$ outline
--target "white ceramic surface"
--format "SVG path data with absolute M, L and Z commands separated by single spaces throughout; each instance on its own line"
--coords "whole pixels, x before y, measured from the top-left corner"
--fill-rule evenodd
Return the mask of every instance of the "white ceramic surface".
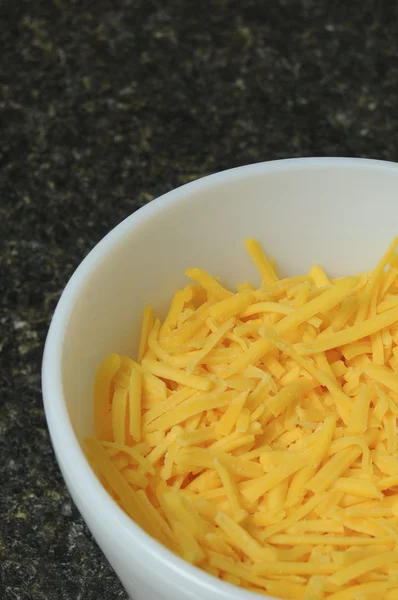
M 81 264 L 67 285 L 56 309 L 47 339 L 43 362 L 43 392 L 46 415 L 55 452 L 70 493 L 98 543 L 133 600 L 253 600 L 261 597 L 220 581 L 187 564 L 154 541 L 128 518 L 107 494 L 89 467 L 78 442 L 92 431 L 92 384 L 97 365 L 111 352 L 136 353 L 143 306 L 149 302 L 161 315 L 174 291 L 186 282 L 183 271 L 189 267 L 201 267 L 220 277 L 229 286 L 247 280 L 259 284 L 259 278 L 244 248 L 245 237 L 258 238 L 268 254 L 275 257 L 281 275 L 303 273 L 315 262 L 322 264 L 331 275 L 343 275 L 372 267 L 398 230 L 398 164 L 370 160 L 325 158 L 321 159 L 295 159 L 263 163 L 219 173 L 188 184 L 154 201 L 125 220 L 100 242 Z

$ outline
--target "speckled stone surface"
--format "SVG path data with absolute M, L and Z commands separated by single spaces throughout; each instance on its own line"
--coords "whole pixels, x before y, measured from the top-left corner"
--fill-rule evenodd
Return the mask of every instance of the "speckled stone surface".
M 92 246 L 124 217 L 159 194 L 199 176 L 232 166 L 281 157 L 317 155 L 363 156 L 398 160 L 398 11 L 396 2 L 357 0 L 347 3 L 312 0 L 201 0 L 96 0 L 8 0 L 0 4 L 0 363 L 0 598 L 6 600 L 123 600 L 127 597 L 84 525 L 66 492 L 51 450 L 42 407 L 40 387 L 40 364 L 44 340 L 54 306 L 69 276 Z

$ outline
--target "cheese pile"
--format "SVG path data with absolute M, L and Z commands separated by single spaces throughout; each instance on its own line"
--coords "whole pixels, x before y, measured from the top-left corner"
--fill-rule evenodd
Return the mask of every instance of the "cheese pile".
M 355 276 L 331 280 L 317 264 L 304 276 L 279 279 L 272 260 L 268 260 L 255 240 L 246 240 L 246 246 L 260 272 L 263 283 L 258 290 L 248 283 L 238 286 L 235 294 L 202 269 L 189 269 L 186 274 L 193 282 L 175 294 L 163 324 L 149 307 L 145 310 L 138 360 L 112 353 L 98 369 L 94 393 L 95 436 L 84 441 L 86 456 L 106 489 L 133 520 L 168 548 L 214 576 L 257 593 L 294 600 L 398 599 L 398 465 L 397 444 L 398 391 L 398 258 L 396 237 L 374 270 Z

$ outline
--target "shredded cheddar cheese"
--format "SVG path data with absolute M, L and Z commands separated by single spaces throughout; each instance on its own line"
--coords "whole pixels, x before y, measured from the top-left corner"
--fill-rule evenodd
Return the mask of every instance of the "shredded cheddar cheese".
M 211 275 L 196 267 L 185 272 L 192 281 L 176 293 L 162 323 L 149 305 L 144 312 L 137 360 L 112 353 L 99 367 L 94 384 L 94 435 L 83 442 L 88 460 L 109 494 L 136 523 L 163 545 L 213 576 L 256 593 L 289 600 L 354 600 L 398 598 L 398 465 L 397 446 L 398 384 L 398 238 L 394 239 L 374 270 L 351 277 L 331 279 L 317 263 L 303 276 L 279 279 L 272 259 L 267 258 L 256 240 L 246 240 L 246 247 L 262 278 L 259 290 L 247 282 L 231 291 Z

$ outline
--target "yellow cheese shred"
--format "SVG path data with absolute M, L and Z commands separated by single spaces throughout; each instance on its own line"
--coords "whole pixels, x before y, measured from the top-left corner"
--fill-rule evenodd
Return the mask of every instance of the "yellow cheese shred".
M 257 594 L 296 600 L 398 599 L 398 472 L 397 441 L 398 394 L 398 276 L 395 238 L 373 271 L 331 280 L 317 263 L 304 275 L 279 280 L 273 259 L 268 259 L 257 240 L 246 240 L 246 247 L 263 280 L 259 289 L 247 282 L 230 291 L 219 279 L 197 267 L 185 272 L 192 282 L 176 292 L 162 322 L 149 305 L 144 311 L 137 360 L 113 353 L 99 366 L 94 383 L 93 435 L 82 442 L 84 451 L 96 475 L 117 504 L 144 530 L 173 552 L 219 579 Z
M 139 442 L 141 438 L 142 402 L 142 378 L 141 371 L 133 364 L 130 376 L 128 395 L 129 397 L 129 424 L 130 434 L 135 442 Z
M 124 444 L 126 436 L 126 426 L 125 421 L 127 406 L 127 399 L 128 389 L 120 387 L 116 387 L 113 395 L 112 412 L 112 425 L 113 435 L 116 442 L 120 444 Z
M 145 369 L 154 375 L 162 378 L 167 379 L 186 386 L 205 391 L 209 389 L 212 386 L 210 378 L 207 378 L 196 375 L 189 375 L 177 369 L 158 361 L 150 359 L 143 359 L 142 364 Z
M 270 284 L 274 283 L 278 279 L 276 275 L 272 266 L 264 254 L 258 241 L 251 239 L 247 239 L 245 243 L 248 251 L 260 273 L 262 277 L 264 284 Z
M 329 577 L 329 583 L 336 585 L 343 585 L 356 579 L 360 576 L 370 571 L 373 571 L 380 567 L 390 564 L 396 563 L 398 560 L 398 551 L 390 551 L 392 552 L 387 552 L 368 558 L 359 561 L 355 564 L 351 565 L 337 573 L 336 573 Z
M 137 359 L 140 364 L 142 359 L 146 353 L 148 346 L 148 341 L 149 335 L 152 329 L 155 319 L 154 311 L 151 306 L 147 306 L 144 311 L 141 333 L 141 336 Z
M 324 287 L 330 285 L 330 281 L 323 269 L 319 265 L 315 265 L 311 268 L 310 272 L 310 276 L 313 280 L 315 286 L 320 287 Z
M 303 354 L 313 354 L 346 345 L 369 336 L 382 330 L 397 322 L 398 318 L 398 308 L 395 308 L 364 321 L 360 324 L 354 325 L 346 329 L 329 336 L 323 336 L 312 343 L 302 343 L 297 345 L 297 350 Z
M 112 384 L 113 379 L 120 367 L 121 359 L 117 354 L 111 354 L 100 366 L 98 369 L 94 384 L 94 428 L 96 436 L 100 438 L 102 435 L 106 426 L 110 407 Z

